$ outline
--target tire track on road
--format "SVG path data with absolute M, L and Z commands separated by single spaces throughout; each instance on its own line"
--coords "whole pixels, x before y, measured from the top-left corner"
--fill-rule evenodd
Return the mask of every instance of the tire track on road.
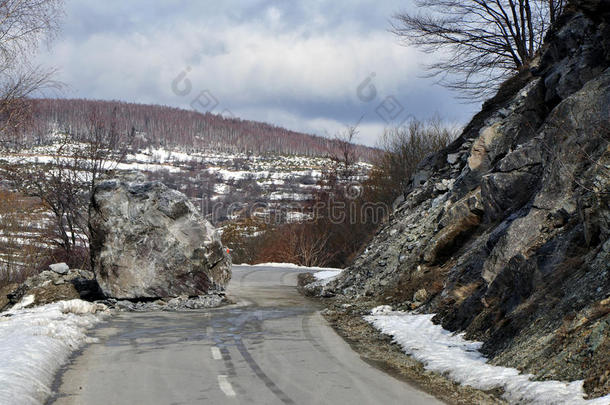
M 236 336 L 234 338 L 236 346 L 238 350 L 246 362 L 255 374 L 265 385 L 282 403 L 287 404 L 294 404 L 296 403 L 274 383 L 260 367 L 250 354 L 240 337 Z

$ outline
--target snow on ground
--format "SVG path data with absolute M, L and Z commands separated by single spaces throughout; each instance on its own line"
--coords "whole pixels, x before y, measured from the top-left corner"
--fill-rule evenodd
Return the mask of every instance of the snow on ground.
M 169 164 L 157 164 L 139 163 L 130 162 L 126 163 L 120 163 L 115 166 L 116 170 L 120 170 L 131 171 L 135 170 L 139 171 L 152 172 L 164 170 L 173 173 L 178 173 L 182 170 L 178 167 L 176 167 Z
M 286 212 L 286 221 L 290 223 L 299 222 L 303 221 L 310 220 L 312 219 L 312 215 L 307 214 L 303 212 L 297 211 Z
M 336 268 L 314 267 L 310 267 L 297 265 L 292 263 L 263 263 L 254 265 L 244 264 L 239 264 L 235 266 L 263 267 L 291 268 L 306 271 L 312 272 L 313 276 L 317 280 L 309 285 L 314 285 L 324 286 L 339 276 L 343 270 Z
M 313 276 L 317 279 L 315 280 L 323 281 L 330 280 L 335 278 L 343 271 L 339 269 L 327 269 L 329 270 L 324 270 L 313 273 Z
M 285 200 L 294 201 L 306 201 L 312 198 L 312 194 L 303 194 L 291 192 L 272 192 L 269 196 L 269 201 L 281 201 Z
M 19 308 L 32 301 L 33 296 L 27 296 L 18 308 L 0 314 L 0 404 L 42 404 L 51 393 L 51 387 L 55 373 L 68 359 L 71 353 L 85 343 L 91 342 L 85 331 L 100 321 L 103 315 L 99 313 L 105 310 L 105 306 L 78 300 L 64 301 L 30 309 Z
M 446 373 L 454 381 L 486 391 L 500 386 L 505 392 L 504 397 L 511 403 L 542 404 L 546 405 L 559 404 L 569 404 L 606 405 L 610 404 L 610 395 L 592 400 L 584 400 L 583 381 L 576 381 L 569 383 L 557 381 L 533 381 L 531 374 L 522 374 L 516 369 L 491 365 L 487 363 L 487 359 L 478 351 L 483 343 L 464 340 L 462 334 L 456 335 L 431 322 L 433 314 L 417 315 L 404 312 L 394 312 L 386 305 L 372 310 L 372 315 L 364 318 L 382 333 L 392 336 L 394 341 L 400 345 L 405 352 L 424 364 L 426 369 L 442 374 Z
M 297 265 L 293 263 L 261 263 L 253 265 L 247 264 L 236 264 L 236 266 L 262 267 L 270 267 L 289 268 L 305 270 L 318 271 L 318 273 L 314 273 L 314 277 L 321 272 L 334 272 L 333 277 L 340 273 L 343 269 L 324 267 L 310 267 Z

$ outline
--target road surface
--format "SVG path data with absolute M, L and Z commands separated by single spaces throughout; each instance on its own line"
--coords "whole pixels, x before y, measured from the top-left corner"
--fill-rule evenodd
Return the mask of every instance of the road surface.
M 298 269 L 235 266 L 229 293 L 239 304 L 217 309 L 178 313 L 120 313 L 91 332 L 100 342 L 88 346 L 57 376 L 57 394 L 48 403 L 59 405 L 125 405 L 235 404 L 440 404 L 436 399 L 364 362 L 327 324 L 317 311 L 316 304 L 299 295 L 295 288 Z

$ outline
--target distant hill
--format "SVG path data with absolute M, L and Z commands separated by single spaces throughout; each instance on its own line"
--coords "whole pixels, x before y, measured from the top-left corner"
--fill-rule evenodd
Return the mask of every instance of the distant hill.
M 24 139 L 38 143 L 44 142 L 47 136 L 56 130 L 77 135 L 87 130 L 92 114 L 111 118 L 119 130 L 128 132 L 135 131 L 136 137 L 136 148 L 157 147 L 178 147 L 182 149 L 208 150 L 229 153 L 249 153 L 259 155 L 268 153 L 313 156 L 326 156 L 333 147 L 332 139 L 292 131 L 265 123 L 224 117 L 216 114 L 204 113 L 165 106 L 140 104 L 117 101 L 107 101 L 80 99 L 32 99 L 31 125 L 23 133 Z M 370 161 L 376 152 L 374 148 L 357 145 L 357 153 L 361 160 Z

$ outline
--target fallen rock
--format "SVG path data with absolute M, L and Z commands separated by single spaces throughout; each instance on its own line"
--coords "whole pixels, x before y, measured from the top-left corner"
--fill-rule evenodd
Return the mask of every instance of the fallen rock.
M 103 304 L 113 309 L 125 312 L 146 312 L 163 311 L 167 312 L 176 311 L 185 311 L 218 307 L 231 302 L 223 293 L 217 293 L 193 297 L 183 296 L 179 297 L 159 299 L 154 301 L 139 301 L 135 302 L 127 300 L 106 299 Z
M 11 304 L 11 301 L 8 296 L 10 294 L 20 286 L 16 283 L 12 283 L 0 288 L 0 311 L 2 311 Z
M 458 153 L 454 153 L 452 154 L 448 154 L 447 157 L 447 162 L 451 165 L 455 164 L 458 160 L 460 156 L 460 154 Z
M 28 289 L 27 285 L 24 284 L 20 285 L 16 284 L 14 290 L 12 287 L 11 290 L 7 291 L 6 296 L 8 300 L 8 305 L 6 306 L 11 306 L 15 305 L 25 296 Z M 13 285 L 10 285 L 6 287 L 10 287 Z
M 413 297 L 413 301 L 424 303 L 426 302 L 429 296 L 427 290 L 422 288 L 416 291 Z
M 56 273 L 63 275 L 67 274 L 69 270 L 69 266 L 65 263 L 56 263 L 58 264 L 53 264 L 49 266 L 50 269 Z
M 73 269 L 69 269 L 64 273 L 59 273 L 55 271 L 47 270 L 28 278 L 21 284 L 10 284 L 0 289 L 0 311 L 12 307 L 22 301 L 25 296 L 33 296 L 32 305 L 43 305 L 59 301 L 77 299 L 92 301 L 104 297 L 96 280 L 93 272 L 85 270 Z
M 119 299 L 134 299 L 205 295 L 211 292 L 222 291 L 231 277 L 230 260 L 221 243 L 218 234 L 211 224 L 202 217 L 184 194 L 170 189 L 159 182 L 151 182 L 108 180 L 99 184 L 94 192 L 90 220 L 92 261 L 97 280 L 106 296 Z
M 34 295 L 34 300 L 33 304 L 37 306 L 40 305 L 44 305 L 60 301 L 76 299 L 80 299 L 80 295 L 74 285 L 67 283 L 60 284 L 50 284 L 43 287 L 38 287 L 28 290 L 28 294 Z

